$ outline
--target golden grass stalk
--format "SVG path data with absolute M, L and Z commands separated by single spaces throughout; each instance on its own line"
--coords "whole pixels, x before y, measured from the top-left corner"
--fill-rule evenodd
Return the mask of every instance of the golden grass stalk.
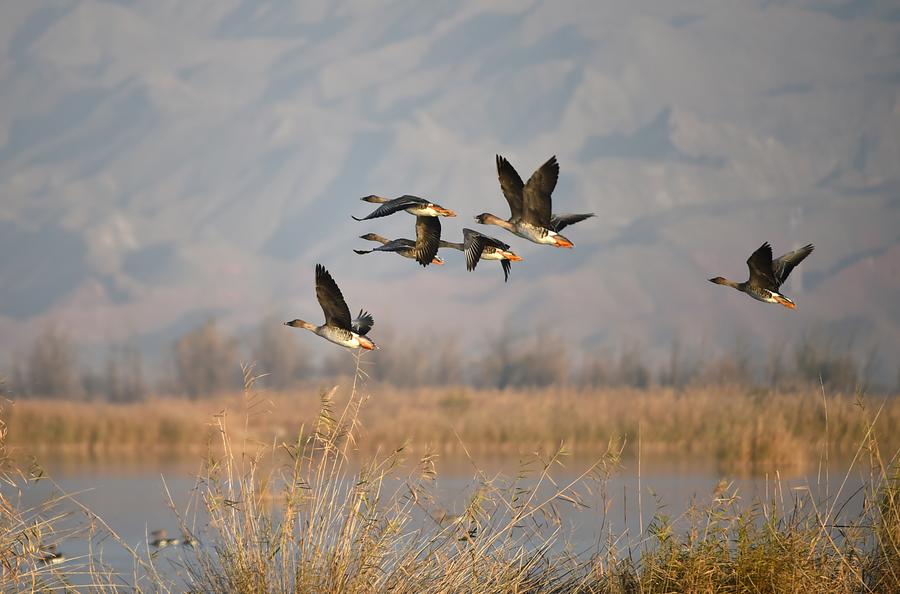
M 817 462 L 826 446 L 832 460 L 847 459 L 868 430 L 857 409 L 858 401 L 872 408 L 885 404 L 873 433 L 883 447 L 893 450 L 900 446 L 900 399 L 838 394 L 824 396 L 812 390 L 799 392 L 749 392 L 735 387 L 658 390 L 547 388 L 532 390 L 477 390 L 465 387 L 429 388 L 407 390 L 379 387 L 378 406 L 362 408 L 356 421 L 364 426 L 358 448 L 369 455 L 401 443 L 420 456 L 429 450 L 448 456 L 463 456 L 462 443 L 475 455 L 523 456 L 537 449 L 550 450 L 562 441 L 578 457 L 596 458 L 605 452 L 610 435 L 622 435 L 632 445 L 623 453 L 626 458 L 635 458 L 638 427 L 642 427 L 642 453 L 648 460 L 684 457 L 716 464 L 719 472 L 751 472 L 776 466 L 784 471 L 802 470 Z M 202 455 L 217 427 L 206 422 L 215 412 L 242 408 L 242 395 L 225 395 L 205 401 L 162 399 L 127 405 L 23 400 L 5 412 L 10 444 L 21 451 L 140 457 L 153 454 Z M 227 430 L 238 442 L 274 443 L 291 439 L 296 427 L 316 425 L 319 391 L 311 387 L 294 393 L 269 393 L 266 402 L 271 414 L 222 418 Z M 349 403 L 345 390 L 333 394 L 334 406 Z M 825 434 L 826 411 L 829 430 Z M 221 453 L 222 441 L 215 439 Z
M 360 360 L 346 400 L 334 389 L 321 393 L 316 415 L 288 442 L 257 431 L 280 403 L 255 391 L 253 368 L 244 368 L 245 388 L 240 401 L 241 416 L 220 411 L 212 424 L 215 443 L 210 443 L 197 491 L 210 522 L 196 533 L 203 545 L 183 549 L 181 583 L 156 571 L 151 561 L 136 561 L 132 588 L 151 591 L 372 593 L 377 592 L 563 593 L 712 592 L 808 592 L 843 593 L 900 591 L 900 495 L 897 456 L 882 458 L 879 426 L 893 414 L 893 402 L 880 403 L 873 415 L 861 400 L 855 406 L 856 421 L 841 409 L 842 399 L 826 399 L 831 450 L 843 448 L 841 431 L 858 427 L 859 435 L 845 475 L 866 470 L 863 511 L 856 517 L 845 518 L 840 506 L 850 494 L 841 491 L 819 501 L 809 491 L 785 495 L 779 480 L 771 497 L 746 503 L 727 481 L 675 519 L 658 514 L 643 535 L 615 534 L 606 523 L 605 509 L 615 495 L 608 482 L 617 470 L 626 441 L 607 440 L 603 454 L 572 481 L 559 483 L 556 470 L 570 452 L 560 446 L 523 459 L 514 477 L 492 476 L 476 468 L 477 484 L 459 514 L 443 508 L 435 491 L 435 451 L 423 451 L 413 471 L 399 477 L 407 446 L 379 449 L 366 441 L 379 434 L 365 427 L 369 397 L 363 388 Z M 599 492 L 602 504 L 596 517 L 604 537 L 592 554 L 578 554 L 566 546 L 570 536 L 563 528 L 563 506 L 583 506 L 589 492 Z M 640 411 L 642 449 L 668 433 L 644 424 L 665 412 L 675 395 L 662 394 L 657 400 L 629 404 Z M 825 415 L 817 399 L 793 406 L 783 398 L 782 423 L 770 432 L 802 427 Z M 90 557 L 87 571 L 99 590 L 123 589 L 121 577 L 106 574 Z M 5 584 L 44 587 L 43 578 L 16 562 Z M 29 521 L 3 523 L 0 543 L 19 542 Z M 740 423 L 706 417 L 721 430 Z M 57 520 L 44 514 L 40 529 L 47 533 Z M 458 433 L 458 449 L 468 456 L 464 429 Z M 711 395 L 699 394 L 692 403 L 703 408 Z M 734 405 L 717 399 L 719 416 Z M 10 502 L 8 515 L 28 518 Z M 395 413 L 396 424 L 411 420 Z M 682 420 L 699 413 L 682 411 Z M 811 417 L 804 407 L 819 409 Z M 68 576 L 53 584 L 64 587 Z

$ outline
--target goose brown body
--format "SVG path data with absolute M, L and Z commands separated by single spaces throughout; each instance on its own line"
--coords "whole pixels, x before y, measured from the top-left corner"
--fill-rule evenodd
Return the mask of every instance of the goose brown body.
M 731 287 L 746 294 L 759 301 L 770 303 L 777 303 L 793 310 L 797 306 L 793 301 L 780 293 L 779 289 L 788 277 L 792 270 L 814 250 L 814 246 L 810 244 L 781 256 L 773 260 L 771 247 L 767 241 L 750 255 L 747 261 L 749 272 L 749 280 L 742 282 L 735 282 L 719 276 L 708 280 L 713 283 Z
M 565 227 L 594 216 L 594 213 L 553 215 L 551 195 L 558 181 L 559 167 L 556 157 L 552 157 L 533 173 L 528 182 L 524 183 L 514 167 L 502 156 L 496 154 L 496 162 L 500 186 L 510 208 L 510 218 L 505 220 L 490 213 L 482 213 L 474 218 L 478 223 L 496 225 L 532 242 L 556 247 L 573 248 L 575 244 L 558 232 Z
M 381 243 L 382 245 L 371 250 L 352 250 L 358 254 L 363 255 L 375 252 L 390 252 L 395 253 L 405 258 L 412 259 L 417 261 L 426 257 L 426 253 L 422 250 L 417 249 L 417 241 L 404 238 L 389 240 L 379 235 L 370 233 L 359 237 L 362 239 Z M 444 261 L 439 256 L 433 256 L 430 264 L 443 265 Z
M 504 281 L 508 281 L 510 269 L 510 262 L 524 260 L 512 251 L 509 245 L 501 241 L 468 228 L 463 228 L 464 242 L 460 243 L 441 241 L 439 247 L 455 249 L 464 252 L 466 260 L 467 270 L 471 271 L 475 269 L 479 260 L 499 260 L 504 273 Z
M 316 290 L 317 298 L 325 316 L 325 323 L 320 327 L 300 319 L 284 322 L 287 326 L 304 328 L 336 344 L 352 349 L 362 348 L 368 350 L 374 350 L 378 346 L 371 340 L 365 336 L 374 325 L 374 318 L 368 313 L 361 310 L 356 320 L 352 320 L 349 308 L 339 288 L 327 270 L 320 264 L 316 264 Z
M 351 217 L 355 220 L 360 221 L 387 216 L 401 211 L 405 211 L 417 217 L 436 217 L 440 216 L 451 217 L 457 216 L 454 212 L 426 199 L 412 195 L 404 195 L 393 199 L 389 199 L 375 195 L 368 195 L 360 200 L 381 205 L 370 214 L 362 218 Z

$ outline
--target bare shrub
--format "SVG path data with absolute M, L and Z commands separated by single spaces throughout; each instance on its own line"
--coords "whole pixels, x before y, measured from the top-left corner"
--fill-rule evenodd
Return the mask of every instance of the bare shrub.
M 74 346 L 68 334 L 54 325 L 47 325 L 35 341 L 27 358 L 26 383 L 22 392 L 43 397 L 77 399 L 83 395 L 79 379 L 77 356 Z
M 238 366 L 237 346 L 234 339 L 221 334 L 217 327 L 215 319 L 211 319 L 196 329 L 188 332 L 174 344 L 174 357 L 176 370 L 177 388 L 192 399 L 217 393 L 239 385 L 237 372 Z
M 852 341 L 848 341 L 843 347 L 836 344 L 834 340 L 821 333 L 807 333 L 796 343 L 794 351 L 795 372 L 802 381 L 814 384 L 822 383 L 825 387 L 833 391 L 852 392 L 859 386 L 860 376 L 857 364 L 852 354 Z
M 278 320 L 271 316 L 262 321 L 257 330 L 252 351 L 252 357 L 259 372 L 267 374 L 262 380 L 267 386 L 278 389 L 283 389 L 295 385 L 298 381 L 310 377 L 314 370 L 309 349 L 302 345 L 295 334 Z

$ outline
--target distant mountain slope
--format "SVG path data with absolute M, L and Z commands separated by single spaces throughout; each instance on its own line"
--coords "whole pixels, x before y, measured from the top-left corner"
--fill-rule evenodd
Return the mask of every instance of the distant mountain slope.
M 266 315 L 317 315 L 312 286 L 313 263 L 326 262 L 352 303 L 375 311 L 380 326 L 409 332 L 423 325 L 406 315 L 412 307 L 440 311 L 431 331 L 460 330 L 476 345 L 483 330 L 543 323 L 593 349 L 635 339 L 661 355 L 676 334 L 711 345 L 728 345 L 738 330 L 761 344 L 818 327 L 843 335 L 852 326 L 864 340 L 895 354 L 900 350 L 900 78 L 897 67 L 898 13 L 875 3 L 792 2 L 672 3 L 661 0 L 647 4 L 548 2 L 483 8 L 481 3 L 398 3 L 376 9 L 339 2 L 285 4 L 277 2 L 139 3 L 88 1 L 5 3 L 0 12 L 0 361 L 23 348 L 47 321 L 59 320 L 88 347 L 136 333 L 148 346 L 162 344 L 211 311 L 233 330 L 251 325 Z M 494 168 L 494 153 L 506 155 L 524 177 L 553 153 L 562 165 L 555 206 L 557 212 L 595 211 L 598 217 L 572 228 L 573 252 L 533 246 L 491 228 L 524 256 L 506 285 L 491 262 L 468 274 L 455 253 L 443 269 L 423 269 L 383 254 L 355 256 L 362 232 L 412 237 L 414 219 L 404 214 L 360 224 L 349 218 L 368 211 L 360 195 L 412 193 L 431 197 L 462 214 L 443 225 L 451 240 L 483 210 L 506 215 Z M 717 274 L 743 279 L 747 254 L 765 240 L 781 252 L 808 241 L 818 247 L 789 286 L 799 305 L 795 313 L 761 305 L 705 281 Z

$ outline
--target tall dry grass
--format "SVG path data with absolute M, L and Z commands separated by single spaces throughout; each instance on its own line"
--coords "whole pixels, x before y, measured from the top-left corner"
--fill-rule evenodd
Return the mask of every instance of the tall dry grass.
M 529 390 L 488 390 L 459 387 L 404 389 L 376 385 L 377 401 L 360 413 L 365 454 L 402 443 L 413 452 L 433 451 L 450 456 L 462 454 L 462 443 L 474 454 L 519 455 L 539 449 L 550 451 L 564 441 L 575 455 L 593 457 L 604 453 L 611 436 L 623 436 L 627 444 L 625 457 L 634 457 L 639 435 L 645 457 L 684 457 L 717 464 L 722 472 L 751 472 L 757 468 L 801 469 L 819 460 L 825 445 L 835 461 L 849 456 L 868 430 L 859 406 L 885 407 L 873 432 L 886 448 L 900 448 L 900 399 L 848 394 L 828 394 L 812 389 L 799 392 L 748 391 L 735 386 L 681 390 L 581 389 L 564 387 Z M 119 457 L 157 452 L 195 455 L 204 452 L 217 428 L 208 420 L 220 410 L 240 408 L 242 395 L 234 394 L 201 401 L 161 398 L 128 405 L 30 400 L 22 400 L 4 412 L 12 444 L 19 452 L 70 451 Z M 266 393 L 266 414 L 254 415 L 248 423 L 227 421 L 231 435 L 266 443 L 288 439 L 301 426 L 310 426 L 317 418 L 319 389 L 312 386 L 299 391 Z M 334 393 L 338 406 L 349 401 L 349 386 Z
M 747 505 L 727 482 L 674 520 L 659 514 L 636 540 L 601 528 L 608 536 L 589 554 L 576 555 L 564 546 L 567 540 L 560 514 L 562 506 L 581 506 L 586 492 L 599 491 L 603 503 L 609 501 L 609 479 L 616 471 L 622 451 L 618 441 L 608 442 L 605 453 L 573 480 L 562 484 L 554 479 L 555 468 L 566 455 L 561 449 L 529 460 L 508 480 L 483 474 L 460 515 L 449 515 L 434 496 L 434 455 L 422 454 L 413 473 L 395 481 L 403 451 L 387 449 L 359 467 L 350 463 L 351 454 L 365 447 L 364 411 L 378 405 L 359 391 L 356 378 L 345 401 L 337 402 L 334 391 L 323 392 L 316 418 L 290 444 L 250 444 L 246 429 L 237 444 L 229 434 L 229 419 L 220 415 L 216 422 L 221 447 L 208 458 L 200 492 L 211 518 L 206 547 L 192 553 L 186 589 L 203 592 L 492 593 L 820 592 L 824 593 L 893 592 L 900 588 L 898 465 L 896 455 L 884 460 L 874 431 L 886 409 L 856 408 L 863 431 L 851 455 L 850 470 L 869 472 L 862 515 L 849 518 L 840 515 L 841 493 L 828 500 L 818 500 L 809 493 L 785 494 L 778 482 L 773 497 Z M 270 403 L 254 392 L 249 375 L 242 421 L 249 428 Z M 596 518 L 605 527 L 603 505 Z
M 482 473 L 461 514 L 449 515 L 435 497 L 435 455 L 430 451 L 417 456 L 416 471 L 397 477 L 405 451 L 366 443 L 377 433 L 365 426 L 366 413 L 382 404 L 360 389 L 358 374 L 343 399 L 333 390 L 320 393 L 311 422 L 297 428 L 291 439 L 256 439 L 256 427 L 268 424 L 274 402 L 254 390 L 252 372 L 245 369 L 246 389 L 234 406 L 211 417 L 213 436 L 196 493 L 210 519 L 198 535 L 203 545 L 181 551 L 183 573 L 179 579 L 157 573 L 152 558 L 144 560 L 135 550 L 135 568 L 130 585 L 106 572 L 89 557 L 83 564 L 98 591 L 317 592 L 327 593 L 420 592 L 516 593 L 797 592 L 851 593 L 900 591 L 900 490 L 897 454 L 884 457 L 877 437 L 890 403 L 868 408 L 862 403 L 854 409 L 863 433 L 850 452 L 847 474 L 866 471 L 863 512 L 849 519 L 839 512 L 849 493 L 839 493 L 824 501 L 803 492 L 785 493 L 778 483 L 771 498 L 744 503 L 726 482 L 675 519 L 659 514 L 637 538 L 614 533 L 605 522 L 604 503 L 596 515 L 603 538 L 590 553 L 575 555 L 568 548 L 560 510 L 565 506 L 582 506 L 586 492 L 599 492 L 603 503 L 610 501 L 609 478 L 617 471 L 622 441 L 608 441 L 603 453 L 572 481 L 559 483 L 555 470 L 567 453 L 559 448 L 531 457 L 508 479 Z M 817 399 L 808 405 L 828 417 L 818 436 L 852 425 L 832 402 Z M 22 542 L 22 531 L 15 522 L 0 524 L 0 542 Z M 69 579 L 65 568 L 50 570 L 56 582 L 34 581 L 39 589 L 64 588 Z M 12 567 L 26 567 L 3 584 L 21 587 L 31 575 L 26 559 L 17 559 Z M 55 519 L 44 515 L 42 530 L 51 532 Z M 350 460 L 355 454 L 365 459 L 361 465 Z M 15 517 L 28 517 L 13 507 Z M 185 532 L 190 519 L 181 518 Z

